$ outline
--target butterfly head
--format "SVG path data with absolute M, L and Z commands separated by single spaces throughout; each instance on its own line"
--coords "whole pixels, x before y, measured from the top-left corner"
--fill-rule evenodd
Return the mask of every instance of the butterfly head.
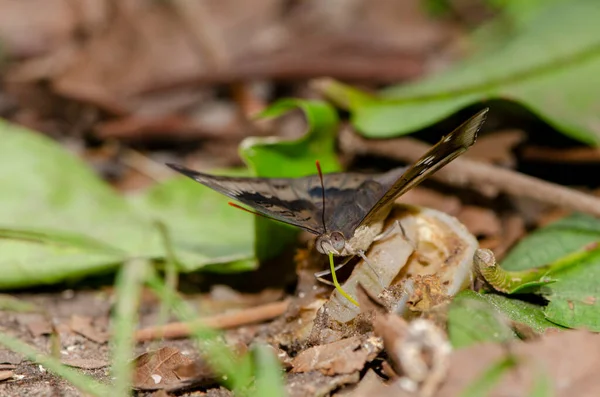
M 332 232 L 324 233 L 317 238 L 315 244 L 318 251 L 323 254 L 329 254 L 330 252 L 336 255 L 341 255 L 346 245 L 346 240 L 343 234 L 337 231 Z

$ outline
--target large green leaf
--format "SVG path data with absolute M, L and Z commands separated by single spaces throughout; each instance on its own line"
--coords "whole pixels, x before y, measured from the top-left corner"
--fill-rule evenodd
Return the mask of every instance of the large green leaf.
M 593 217 L 582 214 L 574 214 L 535 231 L 520 241 L 509 253 L 502 262 L 502 267 L 507 270 L 524 270 L 546 265 L 580 249 L 591 243 L 600 242 L 600 221 Z
M 556 1 L 532 17 L 516 20 L 513 33 L 489 45 L 480 48 L 467 59 L 445 72 L 411 84 L 407 84 L 385 90 L 375 97 L 369 97 L 355 90 L 337 83 L 332 84 L 326 89 L 332 97 L 349 106 L 354 124 L 365 136 L 377 138 L 399 136 L 431 125 L 467 106 L 483 101 L 498 99 L 516 101 L 560 131 L 574 138 L 590 144 L 600 144 L 600 111 L 598 107 L 596 82 L 600 66 L 600 2 L 596 0 Z
M 0 120 L 0 154 L 3 164 L 0 168 L 0 184 L 2 191 L 0 198 L 0 229 L 11 229 L 28 230 L 45 234 L 50 231 L 82 235 L 114 248 L 130 254 L 144 252 L 153 241 L 154 233 L 152 233 L 147 222 L 132 212 L 128 203 L 107 185 L 101 181 L 85 163 L 66 151 L 50 139 L 38 134 Z
M 549 275 L 555 282 L 542 287 L 540 291 L 549 302 L 544 312 L 548 319 L 563 326 L 573 328 L 584 328 L 594 331 L 600 331 L 600 249 L 596 248 L 581 255 L 572 255 L 571 263 L 561 263 L 558 271 L 550 271 Z
M 544 314 L 548 320 L 566 327 L 577 328 L 583 327 L 598 331 L 600 330 L 600 261 L 600 220 L 587 216 L 575 214 L 536 231 L 522 240 L 508 255 L 500 268 L 494 263 L 484 264 L 481 273 L 492 286 L 507 293 L 530 291 L 544 296 L 550 303 L 544 308 Z
M 149 219 L 162 222 L 167 228 L 172 246 L 183 271 L 193 271 L 207 265 L 227 264 L 229 269 L 235 267 L 238 271 L 251 269 L 256 267 L 254 256 L 254 239 L 253 218 L 243 212 L 229 206 L 227 198 L 211 189 L 184 177 L 178 177 L 150 188 L 142 193 L 131 198 L 132 202 L 142 215 Z M 238 174 L 240 173 L 231 171 L 227 174 Z
M 126 201 L 105 184 L 81 161 L 44 136 L 16 126 L 0 121 L 0 156 L 3 160 L 3 165 L 0 169 L 0 183 L 3 192 L 0 196 L 0 255 L 0 265 L 3 272 L 0 278 L 0 289 L 13 288 L 60 281 L 66 279 L 108 270 L 113 268 L 128 256 L 141 253 L 151 256 L 160 254 L 156 249 L 157 235 L 151 231 L 150 224 L 133 213 Z
M 542 333 L 548 328 L 557 328 L 555 324 L 546 319 L 541 306 L 495 294 L 480 294 L 470 290 L 465 290 L 457 295 L 451 304 L 448 319 L 448 328 L 450 339 L 454 347 L 458 348 L 485 341 L 499 342 L 512 339 L 518 335 L 510 328 L 509 322 L 525 325 L 535 332 Z

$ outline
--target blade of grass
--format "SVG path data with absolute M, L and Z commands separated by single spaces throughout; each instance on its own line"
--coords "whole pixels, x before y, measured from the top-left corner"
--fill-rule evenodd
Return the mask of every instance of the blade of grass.
M 531 392 L 530 391 L 529 397 L 552 397 L 554 394 L 553 387 L 553 383 L 551 379 L 545 371 L 539 370 L 534 381 Z
M 138 315 L 137 315 L 142 289 L 149 267 L 148 260 L 135 258 L 126 262 L 122 267 L 117 276 L 117 280 L 115 284 L 117 300 L 113 320 L 112 356 L 113 358 L 112 373 L 115 377 L 112 393 L 112 397 L 127 397 L 131 395 L 131 389 L 133 369 L 132 365 L 133 353 L 135 346 L 134 333 L 137 326 Z
M 461 397 L 478 397 L 487 396 L 493 389 L 493 388 L 505 373 L 516 366 L 517 363 L 514 357 L 509 355 L 491 366 L 478 378 L 474 381 L 465 389 L 461 395 Z
M 235 391 L 236 395 L 241 395 L 245 394 L 243 390 L 250 384 L 252 370 L 247 365 L 243 365 L 242 362 L 221 339 L 217 331 L 201 325 L 196 321 L 198 317 L 192 307 L 183 300 L 178 294 L 166 287 L 162 281 L 155 272 L 152 272 L 147 279 L 147 284 L 160 299 L 170 304 L 171 308 L 178 318 L 182 321 L 190 322 L 193 327 L 193 336 L 199 349 L 215 373 L 219 375 L 219 380 L 227 387 Z
M 279 361 L 272 348 L 266 345 L 261 344 L 253 345 L 252 352 L 254 360 L 255 386 L 255 395 L 262 397 L 281 397 L 286 395 L 283 378 Z
M 171 237 L 167 227 L 162 221 L 156 221 L 155 224 L 158 230 L 166 252 L 165 269 L 165 279 L 166 287 L 170 289 L 174 294 L 177 290 L 179 273 L 178 272 L 180 264 L 174 252 Z M 159 327 L 164 325 L 167 323 L 170 312 L 171 303 L 161 299 L 157 323 Z M 158 339 L 151 344 L 155 345 L 158 341 Z
M 108 386 L 97 381 L 89 376 L 81 374 L 75 370 L 64 365 L 57 359 L 41 353 L 34 348 L 16 338 L 0 333 L 0 344 L 17 353 L 21 354 L 31 361 L 41 365 L 49 371 L 71 383 L 71 384 L 84 393 L 99 397 L 114 397 Z

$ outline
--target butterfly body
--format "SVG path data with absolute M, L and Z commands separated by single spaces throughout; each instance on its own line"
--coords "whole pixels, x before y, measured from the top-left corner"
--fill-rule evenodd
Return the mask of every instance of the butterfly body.
M 250 207 L 263 216 L 301 228 L 317 236 L 315 244 L 318 251 L 325 254 L 332 253 L 339 256 L 349 256 L 365 251 L 382 231 L 384 222 L 390 211 L 395 199 L 464 152 L 475 142 L 477 133 L 486 118 L 486 108 L 468 120 L 434 146 L 411 167 L 397 168 L 381 174 L 339 173 L 313 175 L 299 178 L 245 178 L 209 175 L 172 164 L 166 165 L 202 184 Z

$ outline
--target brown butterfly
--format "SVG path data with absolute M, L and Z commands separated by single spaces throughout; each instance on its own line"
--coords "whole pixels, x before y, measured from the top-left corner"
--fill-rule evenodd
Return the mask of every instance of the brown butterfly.
M 217 191 L 254 209 L 259 214 L 277 221 L 296 226 L 318 236 L 316 240 L 316 248 L 320 253 L 344 256 L 359 254 L 364 257 L 364 252 L 382 231 L 384 221 L 396 199 L 464 152 L 475 143 L 478 132 L 485 120 L 488 107 L 469 119 L 436 144 L 412 166 L 394 169 L 382 174 L 336 173 L 320 174 L 297 178 L 249 178 L 217 176 L 197 172 L 175 164 L 166 164 L 171 168 Z

